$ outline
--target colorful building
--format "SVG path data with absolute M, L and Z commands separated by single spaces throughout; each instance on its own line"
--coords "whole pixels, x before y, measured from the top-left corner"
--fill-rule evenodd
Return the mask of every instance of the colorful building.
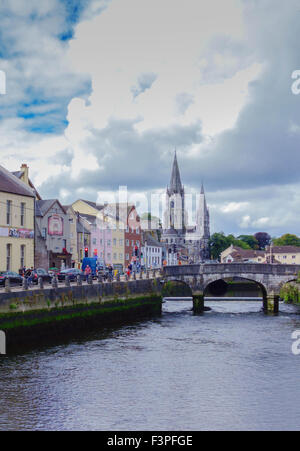
M 50 268 L 55 267 L 59 269 L 72 267 L 72 256 L 70 250 L 70 225 L 69 216 L 66 211 L 57 199 L 53 199 L 49 200 L 42 200 L 36 201 L 36 229 L 35 252 L 35 268 L 43 268 L 47 270 Z
M 18 272 L 21 268 L 34 266 L 34 222 L 35 200 L 35 193 L 29 186 L 0 165 L 0 263 L 0 271 L 9 271 Z

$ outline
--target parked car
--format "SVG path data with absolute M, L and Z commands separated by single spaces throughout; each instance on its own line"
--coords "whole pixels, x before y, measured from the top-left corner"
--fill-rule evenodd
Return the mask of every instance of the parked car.
M 69 276 L 70 281 L 73 282 L 77 280 L 77 276 L 79 275 L 83 281 L 84 279 L 85 281 L 86 277 L 82 271 L 78 269 L 74 268 L 68 268 L 70 269 L 61 270 L 57 275 L 58 281 L 62 282 L 65 281 L 66 276 Z
M 46 270 L 42 268 L 39 268 L 32 271 L 33 280 L 33 284 L 38 284 L 38 281 L 40 277 L 41 277 L 44 283 L 51 283 L 52 279 L 52 277 Z
M 22 285 L 22 276 L 14 272 L 6 271 L 8 272 L 0 272 L 0 286 L 5 286 L 5 282 L 8 278 L 10 281 L 11 285 Z
M 53 277 L 53 276 L 58 274 L 60 271 L 58 268 L 54 267 L 50 268 L 48 272 L 51 277 Z

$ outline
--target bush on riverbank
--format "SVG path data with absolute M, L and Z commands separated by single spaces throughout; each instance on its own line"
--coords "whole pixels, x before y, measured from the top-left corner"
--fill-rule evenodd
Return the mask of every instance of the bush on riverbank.
M 280 297 L 287 303 L 293 303 L 299 305 L 300 305 L 300 286 L 297 284 L 288 283 L 283 286 L 280 291 Z

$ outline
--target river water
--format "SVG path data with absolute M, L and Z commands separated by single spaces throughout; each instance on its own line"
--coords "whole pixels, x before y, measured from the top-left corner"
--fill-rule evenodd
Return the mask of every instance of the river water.
M 116 329 L 109 329 L 62 344 L 49 346 L 6 357 L 0 360 L 1 401 L 0 406 L 0 430 L 126 430 L 158 430 L 300 430 L 300 356 L 294 356 L 291 351 L 292 340 L 291 335 L 295 329 L 300 329 L 300 317 L 293 306 L 281 305 L 281 314 L 277 317 L 264 316 L 260 311 L 262 303 L 241 301 L 229 302 L 208 302 L 213 310 L 203 316 L 193 316 L 190 302 L 175 302 L 164 303 L 162 316 Z

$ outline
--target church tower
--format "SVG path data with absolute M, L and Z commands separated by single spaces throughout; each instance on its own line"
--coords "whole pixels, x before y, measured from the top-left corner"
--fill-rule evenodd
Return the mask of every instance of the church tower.
M 197 215 L 197 219 L 196 232 L 200 239 L 200 243 L 201 255 L 203 259 L 209 259 L 209 250 L 210 228 L 210 222 L 209 211 L 207 206 L 203 183 L 202 184 L 201 191 L 199 199 Z
M 170 185 L 167 189 L 166 201 L 165 222 L 165 229 L 167 230 L 172 229 L 183 232 L 185 229 L 185 214 L 184 191 L 184 187 L 182 186 L 176 151 L 175 153 L 172 171 Z

